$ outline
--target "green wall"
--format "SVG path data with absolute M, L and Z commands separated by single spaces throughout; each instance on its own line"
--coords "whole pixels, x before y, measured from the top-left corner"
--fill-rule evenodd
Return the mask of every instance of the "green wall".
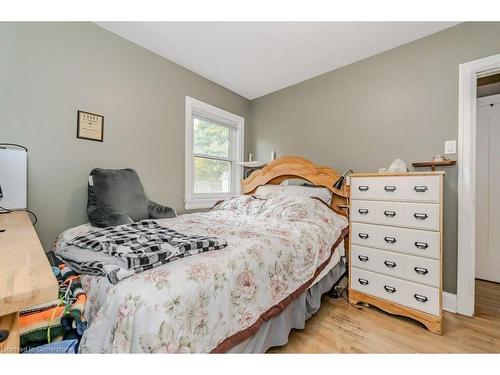
M 184 207 L 184 154 L 185 96 L 188 95 L 247 118 L 249 101 L 210 81 L 91 23 L 0 23 L 0 142 L 20 143 L 29 148 L 28 163 L 28 206 L 40 217 L 36 229 L 45 248 L 49 249 L 58 234 L 63 230 L 88 221 L 86 214 L 86 185 L 89 171 L 95 167 L 112 168 L 132 167 L 137 170 L 150 198 L 182 211 Z M 76 139 L 76 119 L 77 109 L 105 115 L 104 143 Z
M 253 152 L 257 159 L 267 160 L 272 150 L 277 150 L 278 156 L 289 155 L 299 155 L 340 170 L 351 169 L 360 172 L 371 172 L 388 165 L 396 158 L 402 158 L 409 166 L 414 161 L 428 160 L 434 155 L 444 153 L 444 140 L 458 140 L 458 70 L 461 63 L 500 53 L 500 23 L 465 23 L 311 79 L 252 101 L 248 136 L 246 142 L 247 152 Z M 445 168 L 445 229 L 444 281 L 445 291 L 456 293 L 457 239 L 457 167 Z

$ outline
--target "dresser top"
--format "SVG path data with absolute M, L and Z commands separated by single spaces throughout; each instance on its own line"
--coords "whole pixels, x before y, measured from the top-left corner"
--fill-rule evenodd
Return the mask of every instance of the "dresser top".
M 50 265 L 27 213 L 19 211 L 6 214 L 0 214 L 0 228 L 6 231 L 0 233 L 0 317 L 26 308 L 57 299 L 58 295 L 58 286 L 57 281 L 51 269 Z
M 424 176 L 441 175 L 445 175 L 445 171 L 428 171 L 426 172 L 395 172 L 397 173 L 391 172 L 386 172 L 380 173 L 376 172 L 366 173 L 355 173 L 350 175 L 350 177 L 371 177 L 392 176 Z

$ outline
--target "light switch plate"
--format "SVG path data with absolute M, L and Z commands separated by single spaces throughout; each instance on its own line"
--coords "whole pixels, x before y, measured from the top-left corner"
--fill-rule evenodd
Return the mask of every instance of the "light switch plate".
M 445 141 L 445 154 L 456 154 L 456 140 L 451 140 L 449 141 Z

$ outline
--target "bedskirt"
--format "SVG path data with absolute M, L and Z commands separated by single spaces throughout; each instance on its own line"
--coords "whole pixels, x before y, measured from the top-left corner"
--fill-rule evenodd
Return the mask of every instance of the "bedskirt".
M 304 329 L 306 321 L 320 309 L 322 295 L 330 290 L 339 280 L 346 270 L 345 256 L 340 261 L 320 280 L 304 292 L 284 309 L 278 316 L 272 318 L 263 324 L 256 334 L 231 348 L 227 353 L 265 353 L 270 347 L 285 345 L 288 341 L 289 334 L 292 329 Z

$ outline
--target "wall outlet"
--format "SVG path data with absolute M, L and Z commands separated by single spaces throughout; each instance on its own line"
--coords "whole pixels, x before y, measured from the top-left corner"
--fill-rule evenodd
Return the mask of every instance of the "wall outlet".
M 456 140 L 451 140 L 449 141 L 445 141 L 445 154 L 456 154 Z

